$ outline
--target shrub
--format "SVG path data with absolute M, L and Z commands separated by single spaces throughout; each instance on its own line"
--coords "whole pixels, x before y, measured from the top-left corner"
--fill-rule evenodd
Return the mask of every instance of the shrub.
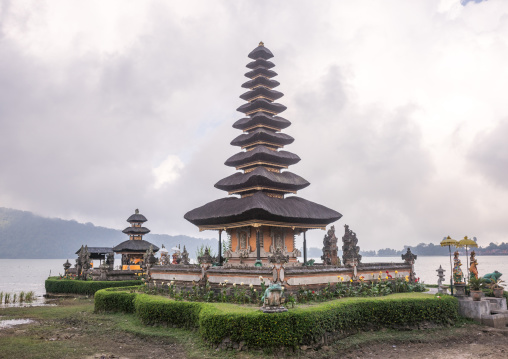
M 379 298 L 352 298 L 336 300 L 305 308 L 297 308 L 285 313 L 275 314 L 264 314 L 256 308 L 237 307 L 231 304 L 217 304 L 177 301 L 167 298 L 140 293 L 130 293 L 124 289 L 108 289 L 99 291 L 96 295 L 96 310 L 112 310 L 111 306 L 118 304 L 122 311 L 133 312 L 146 324 L 166 324 L 190 328 L 198 327 L 202 338 L 213 344 L 219 344 L 227 338 L 234 342 L 244 342 L 247 346 L 257 348 L 280 347 L 295 347 L 301 345 L 313 345 L 329 338 L 345 337 L 358 331 L 385 327 L 394 328 L 413 326 L 426 322 L 445 324 L 455 321 L 458 317 L 458 302 L 456 298 L 449 296 L 434 297 L 429 295 L 403 294 Z
M 200 312 L 206 304 L 202 303 L 192 302 L 176 301 L 162 297 L 143 294 L 138 294 L 134 302 L 136 315 L 140 318 L 143 323 L 148 324 L 164 324 L 175 325 L 179 327 L 185 327 L 189 328 L 194 327 L 198 327 L 199 323 L 198 321 Z
M 135 313 L 134 301 L 136 297 L 136 294 L 134 290 L 138 288 L 138 286 L 133 286 L 131 287 L 109 288 L 100 290 L 96 292 L 94 297 L 95 311 L 97 312 L 101 311 L 114 312 Z
M 233 341 L 245 341 L 246 345 L 256 347 L 272 347 L 306 345 L 311 345 L 319 342 L 328 335 L 335 336 L 344 336 L 352 334 L 359 330 L 386 327 L 401 327 L 426 322 L 444 324 L 457 319 L 458 301 L 452 297 L 441 297 L 440 299 L 429 296 L 422 298 L 393 298 L 373 299 L 362 298 L 343 300 L 337 300 L 308 308 L 302 308 L 275 315 L 267 315 L 260 312 L 254 312 L 246 314 L 233 314 L 221 312 L 208 308 L 202 311 L 200 318 L 200 332 L 204 339 L 216 344 L 229 337 Z
M 73 294 L 92 295 L 99 290 L 112 287 L 123 287 L 137 285 L 142 285 L 142 280 L 114 281 L 85 281 L 79 280 L 59 279 L 59 277 L 49 277 L 45 282 L 45 288 L 47 293 Z

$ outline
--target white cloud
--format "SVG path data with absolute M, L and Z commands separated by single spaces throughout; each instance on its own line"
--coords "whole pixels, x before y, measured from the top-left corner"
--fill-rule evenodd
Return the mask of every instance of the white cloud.
M 180 173 L 184 166 L 183 162 L 182 162 L 178 156 L 174 155 L 168 155 L 166 159 L 162 161 L 160 165 L 154 168 L 152 171 L 155 179 L 154 186 L 155 189 L 160 189 L 162 186 L 173 183 L 174 181 L 180 177 Z
M 242 115 L 234 111 L 239 106 L 249 53 L 261 39 L 273 51 L 283 104 L 289 109 L 281 115 L 294 123 L 285 132 L 296 138 L 286 149 L 299 155 L 303 161 L 289 169 L 312 183 L 298 195 L 340 211 L 344 216 L 335 228 L 347 223 L 358 233 L 361 247 L 367 249 L 441 240 L 444 235 L 477 237 L 481 244 L 506 240 L 508 204 L 501 151 L 507 113 L 508 55 L 508 1 L 492 0 L 461 6 L 459 0 L 319 2 L 295 1 L 181 1 L 177 2 L 139 1 L 0 1 L 0 151 L 5 154 L 0 160 L 0 205 L 122 229 L 126 217 L 138 206 L 147 217 L 153 233 L 198 235 L 197 229 L 182 218 L 185 212 L 227 194 L 212 187 L 218 180 L 235 172 L 222 163 L 239 150 L 228 144 L 240 132 L 230 127 Z M 309 231 L 311 245 L 320 245 L 324 232 Z

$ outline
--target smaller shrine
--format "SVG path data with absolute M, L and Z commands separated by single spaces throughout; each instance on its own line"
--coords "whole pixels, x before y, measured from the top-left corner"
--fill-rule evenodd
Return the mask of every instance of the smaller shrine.
M 112 249 L 117 254 L 121 254 L 122 258 L 121 262 L 122 270 L 141 270 L 144 262 L 143 258 L 146 252 L 151 249 L 155 254 L 160 248 L 147 241 L 143 240 L 143 236 L 151 231 L 142 225 L 147 221 L 145 216 L 139 213 L 139 209 L 136 209 L 134 214 L 131 215 L 127 220 L 132 226 L 125 228 L 122 232 L 128 235 L 129 239 L 119 244 Z

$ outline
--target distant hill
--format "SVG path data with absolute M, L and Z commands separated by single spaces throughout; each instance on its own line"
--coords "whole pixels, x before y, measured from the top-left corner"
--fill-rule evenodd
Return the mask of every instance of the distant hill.
M 76 257 L 75 252 L 83 245 L 113 247 L 129 238 L 119 230 L 96 226 L 91 223 L 82 224 L 76 221 L 42 217 L 29 212 L 0 207 L 0 259 L 7 259 L 28 258 L 53 259 L 72 258 Z M 202 239 L 181 235 L 174 236 L 162 234 L 150 234 L 143 237 L 148 241 L 160 247 L 163 243 L 168 250 L 180 243 L 181 249 L 185 245 L 191 258 L 195 258 L 196 249 L 202 245 L 211 246 L 215 253 L 217 252 L 217 240 Z

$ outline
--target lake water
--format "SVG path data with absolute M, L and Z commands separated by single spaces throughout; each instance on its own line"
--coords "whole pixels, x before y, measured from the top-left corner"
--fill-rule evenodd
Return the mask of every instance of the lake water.
M 0 292 L 18 293 L 22 291 L 34 291 L 37 296 L 41 296 L 45 294 L 44 281 L 50 275 L 54 276 L 64 272 L 63 264 L 67 259 L 0 259 Z M 445 276 L 446 281 L 449 281 L 450 271 L 450 266 L 449 257 L 441 256 L 419 256 L 415 264 L 416 275 L 423 281 L 428 284 L 437 284 L 437 270 L 441 264 L 446 271 Z M 508 282 L 508 256 L 477 256 L 479 274 L 482 275 L 497 270 L 505 275 L 501 278 Z M 363 257 L 361 261 L 365 263 L 374 262 L 403 262 L 399 257 Z M 466 274 L 466 266 L 464 255 L 461 259 L 463 263 L 463 270 Z

